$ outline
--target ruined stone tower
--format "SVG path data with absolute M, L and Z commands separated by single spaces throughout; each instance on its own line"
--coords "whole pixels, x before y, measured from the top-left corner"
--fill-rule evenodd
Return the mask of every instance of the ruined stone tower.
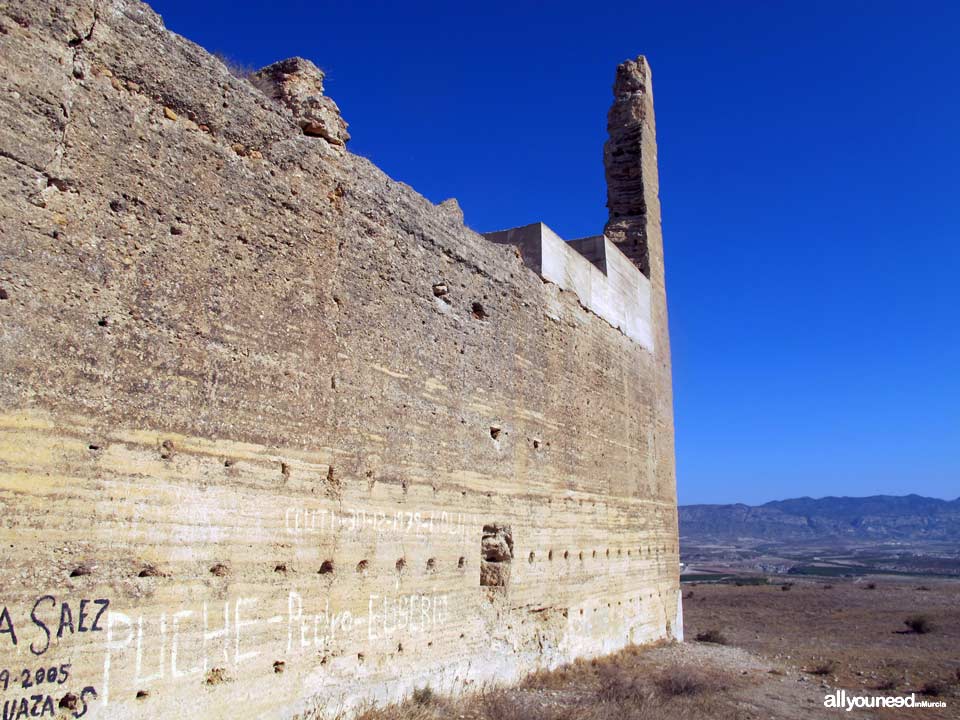
M 31 707 L 92 718 L 331 718 L 364 702 L 396 700 L 423 686 L 455 694 L 563 663 L 681 634 L 670 365 L 649 73 L 643 59 L 620 66 L 606 152 L 611 218 L 604 234 L 565 243 L 541 223 L 484 238 L 466 227 L 455 203 L 433 204 L 345 148 L 350 136 L 314 65 L 301 59 L 283 60 L 244 82 L 196 45 L 167 31 L 158 16 L 139 1 L 24 0 L 0 10 L 0 547 L 0 668 L 30 671 L 31 689 L 12 683 L 3 700 L 6 715 Z
M 613 90 L 614 100 L 608 114 L 608 139 L 604 148 L 609 216 L 605 233 L 637 266 L 647 278 L 663 277 L 663 265 L 658 186 L 657 158 L 651 72 L 645 58 L 641 56 L 634 60 L 627 60 L 618 67 Z

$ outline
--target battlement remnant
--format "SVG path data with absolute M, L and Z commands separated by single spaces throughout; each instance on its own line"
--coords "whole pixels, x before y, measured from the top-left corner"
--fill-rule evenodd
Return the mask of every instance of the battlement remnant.
M 248 80 L 269 97 L 290 109 L 305 135 L 321 137 L 334 145 L 343 146 L 351 138 L 336 102 L 324 94 L 323 80 L 325 74 L 310 61 L 298 56 L 274 63 L 252 74 Z
M 654 350 L 650 306 L 650 282 L 625 254 L 603 235 L 589 237 L 565 242 L 544 223 L 534 223 L 526 226 L 484 234 L 487 239 L 495 243 L 516 245 L 519 249 L 525 264 L 546 280 L 575 293 L 583 305 L 649 351 Z
M 663 292 L 663 263 L 651 73 L 645 57 L 639 56 L 618 65 L 613 91 L 614 101 L 608 113 L 608 139 L 604 147 L 609 217 L 603 234 L 565 242 L 542 222 L 484 234 L 492 242 L 517 245 L 526 264 L 544 279 L 575 293 L 583 305 L 650 351 L 654 350 L 651 310 L 651 278 Z

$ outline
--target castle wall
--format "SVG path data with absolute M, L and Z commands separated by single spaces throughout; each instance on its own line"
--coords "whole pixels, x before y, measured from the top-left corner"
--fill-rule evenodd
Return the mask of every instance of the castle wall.
M 468 230 L 454 212 L 431 203 L 337 145 L 304 133 L 298 120 L 190 42 L 167 32 L 149 8 L 131 0 L 57 4 L 26 0 L 0 17 L 0 365 L 0 672 L 9 671 L 3 701 L 9 709 L 36 694 L 62 714 L 97 718 L 329 716 L 362 702 L 398 699 L 420 686 L 457 693 L 624 646 L 677 635 L 678 560 L 668 338 L 662 282 L 651 281 L 652 353 L 582 306 L 575 294 L 543 281 L 511 250 Z
M 542 222 L 483 235 L 492 242 L 514 245 L 518 248 L 525 263 L 543 278 L 574 294 L 585 307 L 649 351 L 654 350 L 651 325 L 650 282 L 631 261 L 612 243 L 602 235 L 566 242 Z

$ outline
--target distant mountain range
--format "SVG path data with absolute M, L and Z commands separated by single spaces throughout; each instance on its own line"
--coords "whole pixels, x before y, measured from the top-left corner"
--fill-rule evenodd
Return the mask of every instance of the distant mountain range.
M 679 507 L 680 537 L 695 541 L 752 539 L 786 542 L 847 539 L 853 541 L 943 541 L 960 540 L 960 498 L 948 501 L 911 494 L 906 496 L 830 497 L 816 499 L 807 497 L 769 502 L 759 506 L 739 504 L 721 505 L 688 505 Z

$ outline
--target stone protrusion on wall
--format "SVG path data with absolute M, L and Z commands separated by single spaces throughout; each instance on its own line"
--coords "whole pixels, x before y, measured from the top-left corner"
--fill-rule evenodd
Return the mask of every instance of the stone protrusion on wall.
M 651 272 L 651 241 L 648 230 L 648 210 L 651 192 L 656 195 L 656 155 L 651 72 L 645 58 L 640 56 L 634 60 L 625 61 L 618 66 L 613 90 L 614 100 L 608 114 L 608 138 L 604 150 L 609 218 L 605 228 L 605 235 L 616 244 L 649 279 Z M 651 184 L 650 171 L 654 176 Z
M 335 102 L 324 94 L 323 81 L 325 74 L 310 61 L 299 57 L 294 57 L 274 63 L 252 74 L 249 80 L 269 97 L 290 109 L 305 135 L 321 137 L 334 145 L 344 146 L 350 138 L 347 127 Z
M 511 527 L 507 525 L 492 524 L 483 526 L 481 547 L 480 580 L 481 586 L 492 587 L 504 587 L 508 584 L 510 575 L 510 565 L 512 561 L 514 544 Z

